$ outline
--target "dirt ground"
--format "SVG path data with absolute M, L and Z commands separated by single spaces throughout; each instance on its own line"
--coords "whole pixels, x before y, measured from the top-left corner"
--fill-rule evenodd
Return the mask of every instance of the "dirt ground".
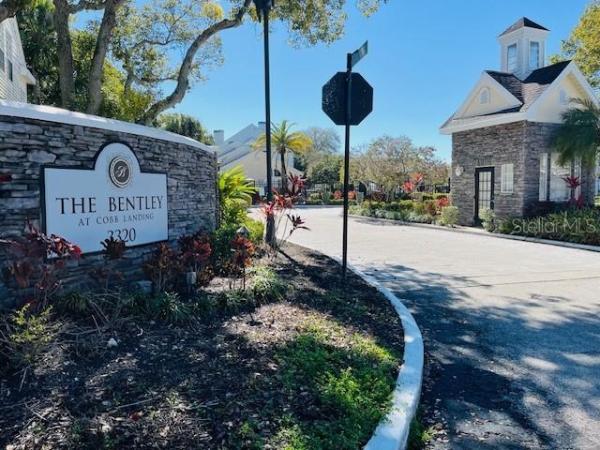
M 127 320 L 110 334 L 118 344 L 109 348 L 103 343 L 87 351 L 72 339 L 62 336 L 27 378 L 20 391 L 21 374 L 4 374 L 0 380 L 0 448 L 12 449 L 187 448 L 277 448 L 272 438 L 290 418 L 307 426 L 329 414 L 308 386 L 290 393 L 280 367 L 282 351 L 311 323 L 334 323 L 341 332 L 332 335 L 330 344 L 343 348 L 353 333 L 367 337 L 392 353 L 397 362 L 401 361 L 403 336 L 400 321 L 389 303 L 372 288 L 352 274 L 342 286 L 337 263 L 328 258 L 290 244 L 271 264 L 289 287 L 285 299 L 234 315 L 216 314 L 202 318 L 192 326 L 179 327 L 159 322 Z

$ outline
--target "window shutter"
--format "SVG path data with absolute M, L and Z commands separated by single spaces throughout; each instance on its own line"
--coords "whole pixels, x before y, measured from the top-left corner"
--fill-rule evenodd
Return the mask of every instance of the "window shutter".
M 514 164 L 503 164 L 501 167 L 501 193 L 510 194 L 514 192 Z
M 543 152 L 540 156 L 540 163 L 539 186 L 539 200 L 545 202 L 548 198 L 547 192 L 548 180 L 548 154 Z

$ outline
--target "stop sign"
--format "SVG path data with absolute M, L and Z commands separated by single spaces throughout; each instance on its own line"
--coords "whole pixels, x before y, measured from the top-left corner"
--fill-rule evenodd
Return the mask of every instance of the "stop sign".
M 346 80 L 347 74 L 344 72 L 338 72 L 323 86 L 322 105 L 322 109 L 331 119 L 337 125 L 346 125 Z M 349 125 L 358 125 L 372 112 L 373 106 L 373 89 L 365 79 L 359 73 L 351 73 L 351 90 L 350 121 Z

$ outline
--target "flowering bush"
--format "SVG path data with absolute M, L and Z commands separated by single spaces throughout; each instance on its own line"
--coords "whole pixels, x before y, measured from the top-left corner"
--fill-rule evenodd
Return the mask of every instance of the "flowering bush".
M 28 222 L 24 236 L 20 238 L 6 240 L 0 240 L 0 245 L 5 246 L 10 260 L 7 270 L 9 275 L 13 277 L 19 288 L 23 289 L 27 296 L 33 288 L 33 293 L 31 297 L 24 299 L 37 310 L 41 310 L 45 308 L 52 296 L 58 292 L 62 286 L 58 276 L 60 270 L 64 268 L 67 259 L 79 259 L 82 253 L 79 247 L 59 236 L 53 235 L 47 236 Z
M 334 199 L 339 200 L 343 198 L 343 194 L 341 190 L 336 190 L 333 194 Z

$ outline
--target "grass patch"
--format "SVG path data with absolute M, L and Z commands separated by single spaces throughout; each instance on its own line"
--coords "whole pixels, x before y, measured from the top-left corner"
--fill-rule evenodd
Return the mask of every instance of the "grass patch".
M 277 358 L 282 369 L 282 377 L 285 388 L 291 394 L 301 392 L 301 398 L 305 399 L 299 407 L 298 416 L 289 418 L 273 440 L 273 447 L 291 450 L 318 449 L 355 449 L 366 443 L 373 430 L 389 409 L 397 369 L 398 359 L 389 351 L 376 343 L 373 339 L 357 333 L 353 333 L 329 320 L 316 320 L 305 323 L 296 339 L 279 351 Z

